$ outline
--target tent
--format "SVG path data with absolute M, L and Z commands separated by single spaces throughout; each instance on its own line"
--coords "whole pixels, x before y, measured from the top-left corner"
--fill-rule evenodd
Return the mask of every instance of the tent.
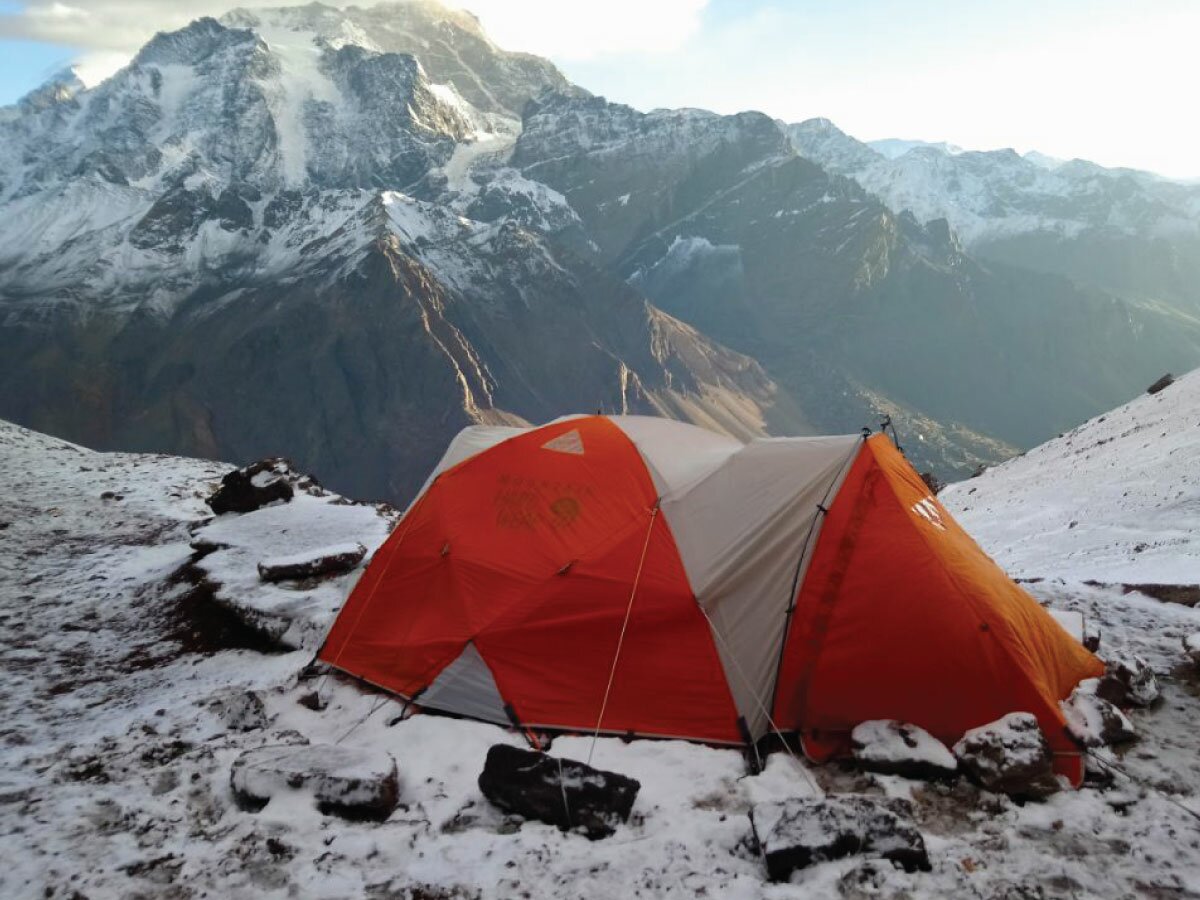
M 1078 747 L 1068 737 L 1059 704 L 1081 679 L 1100 675 L 1104 667 L 992 561 L 955 522 L 885 435 L 755 439 L 746 443 L 677 421 L 639 416 L 570 417 L 537 428 L 475 426 L 460 433 L 348 598 L 321 649 L 320 660 L 425 707 L 519 727 L 682 738 L 714 743 L 749 744 L 773 730 L 800 733 L 807 754 L 820 759 L 846 749 L 849 731 L 864 720 L 887 718 L 910 721 L 950 744 L 967 730 L 1017 710 L 1035 713 L 1063 771 L 1078 782 L 1082 770 Z

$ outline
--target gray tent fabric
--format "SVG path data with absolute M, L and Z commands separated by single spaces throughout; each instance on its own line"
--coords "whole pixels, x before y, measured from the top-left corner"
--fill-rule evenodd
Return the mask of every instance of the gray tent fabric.
M 681 494 L 664 498 L 662 503 L 696 599 L 709 619 L 734 701 L 755 739 L 766 733 L 776 671 L 784 638 L 788 612 L 816 544 L 822 517 L 818 506 L 835 493 L 862 441 L 859 436 L 763 439 L 748 443 L 700 481 L 689 485 Z
M 415 699 L 419 705 L 467 716 L 502 725 L 509 725 L 509 718 L 504 709 L 505 705 L 490 670 L 473 643 L 468 643 L 458 658 L 439 673 L 432 684 Z

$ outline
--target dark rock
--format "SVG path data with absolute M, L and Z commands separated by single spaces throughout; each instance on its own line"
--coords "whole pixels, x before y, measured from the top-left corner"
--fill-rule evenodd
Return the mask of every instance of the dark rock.
M 756 804 L 750 813 L 751 823 L 766 864 L 769 880 L 780 882 L 788 880 L 792 872 L 810 865 L 858 854 L 879 856 L 901 866 L 907 871 L 929 871 L 931 867 L 923 839 L 916 827 L 891 808 L 894 804 L 858 794 L 822 798 L 797 798 Z
M 937 495 L 944 486 L 943 482 L 932 472 L 923 472 L 919 475 L 924 482 L 932 495 Z
M 883 774 L 892 774 L 914 779 L 933 780 L 952 778 L 957 774 L 957 761 L 948 748 L 927 732 L 917 726 L 892 720 L 875 720 L 862 723 L 853 730 L 851 737 L 854 758 L 862 769 Z
M 327 704 L 318 691 L 313 691 L 302 695 L 298 700 L 299 704 L 313 711 L 320 711 L 326 708 Z
M 1155 394 L 1163 390 L 1173 384 L 1175 379 L 1171 373 L 1166 373 L 1146 390 L 1148 394 Z
M 552 757 L 544 753 L 498 744 L 490 748 L 478 784 L 485 797 L 502 810 L 554 825 L 563 830 L 580 830 L 592 841 L 613 834 L 618 823 L 627 820 L 640 787 L 638 781 L 619 774 L 598 770 L 577 761 Z
M 366 554 L 366 547 L 357 543 L 332 547 L 310 553 L 279 559 L 264 560 L 258 564 L 258 572 L 263 581 L 274 583 L 287 580 L 327 577 L 343 574 L 350 571 L 360 563 Z
M 1137 707 L 1142 708 L 1150 706 L 1158 699 L 1159 690 L 1155 674 L 1146 661 L 1132 653 L 1111 654 L 1105 658 L 1106 671 L 1096 690 L 1096 695 L 1121 708 Z
M 1027 712 L 1009 713 L 998 721 L 968 731 L 953 749 L 962 770 L 985 789 L 1023 799 L 1042 799 L 1060 790 L 1061 785 L 1053 770 L 1053 755 L 1035 717 Z
M 214 513 L 221 514 L 229 512 L 245 513 L 253 511 L 275 501 L 291 501 L 294 491 L 286 477 L 289 467 L 285 460 L 277 458 L 268 458 L 229 473 L 222 478 L 221 487 L 206 501 Z
M 364 748 L 314 744 L 297 746 L 269 746 L 246 751 L 234 762 L 231 772 L 231 787 L 238 802 L 246 809 L 259 810 L 278 792 L 302 789 L 311 793 L 321 812 L 355 820 L 383 821 L 391 814 L 399 800 L 399 779 L 395 761 L 386 752 Z

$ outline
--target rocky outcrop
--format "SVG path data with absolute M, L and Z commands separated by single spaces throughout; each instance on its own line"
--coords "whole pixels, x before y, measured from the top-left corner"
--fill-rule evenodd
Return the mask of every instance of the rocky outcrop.
M 292 499 L 294 492 L 292 486 L 286 476 L 289 469 L 287 461 L 276 458 L 270 458 L 233 471 L 224 476 L 218 489 L 208 498 L 207 503 L 215 514 L 232 513 L 248 513 L 274 502 L 286 502 Z

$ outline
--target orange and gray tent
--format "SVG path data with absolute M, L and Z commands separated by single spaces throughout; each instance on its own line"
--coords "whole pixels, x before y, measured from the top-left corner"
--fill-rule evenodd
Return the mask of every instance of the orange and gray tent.
M 338 669 L 432 709 L 529 729 L 587 731 L 746 745 L 773 730 L 799 733 L 810 756 L 824 758 L 846 749 L 849 732 L 862 721 L 886 718 L 910 721 L 950 744 L 966 731 L 1017 710 L 1035 713 L 1064 773 L 1079 780 L 1082 765 L 1058 704 L 1080 680 L 1101 674 L 1104 667 L 980 549 L 946 511 L 890 441 L 883 435 L 756 439 L 747 443 L 676 421 L 640 416 L 570 417 L 536 428 L 474 426 L 459 434 L 389 538 L 375 554 L 330 631 L 319 658 Z

